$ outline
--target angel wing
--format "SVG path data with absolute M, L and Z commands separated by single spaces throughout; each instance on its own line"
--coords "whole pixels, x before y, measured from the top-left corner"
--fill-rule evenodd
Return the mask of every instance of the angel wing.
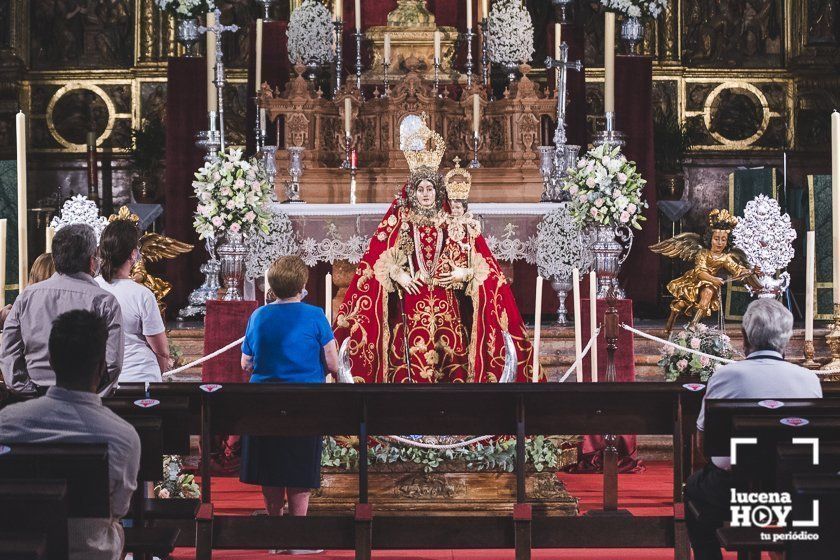
M 143 235 L 140 241 L 140 250 L 144 260 L 150 262 L 157 262 L 164 259 L 171 259 L 183 254 L 190 252 L 194 246 L 159 234 L 150 232 Z
M 729 253 L 736 262 L 739 265 L 746 268 L 752 268 L 745 253 L 740 249 L 733 246 L 729 248 Z
M 649 247 L 652 251 L 670 258 L 679 258 L 686 261 L 693 260 L 699 251 L 704 248 L 699 234 L 693 233 L 683 233 L 655 244 Z

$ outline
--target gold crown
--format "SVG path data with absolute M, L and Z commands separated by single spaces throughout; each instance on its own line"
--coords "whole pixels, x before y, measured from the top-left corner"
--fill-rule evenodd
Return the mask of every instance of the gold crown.
M 424 111 L 420 117 L 419 127 L 415 130 L 409 132 L 401 141 L 401 148 L 408 163 L 409 171 L 413 173 L 421 168 L 426 168 L 436 171 L 439 167 L 446 149 L 445 141 L 441 135 L 429 129 L 426 123 L 428 117 Z
M 112 214 L 108 219 L 109 222 L 128 220 L 134 222 L 135 224 L 139 223 L 139 216 L 133 214 L 127 206 L 122 206 L 119 210 L 117 214 Z
M 471 187 L 471 174 L 465 169 L 460 167 L 460 157 L 454 158 L 455 167 L 446 174 L 445 179 L 445 187 L 449 200 L 464 201 L 468 199 Z
M 731 215 L 729 211 L 725 209 L 714 209 L 709 213 L 708 220 L 709 227 L 714 230 L 731 230 L 737 225 L 738 220 L 735 216 Z

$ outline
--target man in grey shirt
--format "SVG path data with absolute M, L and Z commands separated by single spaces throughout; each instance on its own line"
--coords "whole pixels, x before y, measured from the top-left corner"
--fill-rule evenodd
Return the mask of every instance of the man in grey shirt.
M 101 389 L 116 381 L 122 367 L 124 346 L 121 309 L 115 297 L 100 287 L 93 279 L 98 267 L 98 253 L 96 237 L 92 228 L 84 224 L 73 224 L 61 228 L 53 239 L 53 256 L 56 272 L 51 278 L 25 288 L 15 301 L 3 327 L 2 345 L 0 345 L 0 366 L 6 385 L 13 391 L 20 393 L 35 393 L 38 387 L 55 385 L 55 375 L 49 361 L 48 350 L 48 339 L 51 326 L 56 317 L 65 312 L 76 309 L 90 310 L 106 321 L 108 332 L 106 359 L 107 369 Z
M 55 372 L 55 386 L 49 387 L 45 396 L 5 407 L 0 412 L 0 443 L 12 447 L 17 443 L 107 443 L 108 449 L 111 513 L 110 519 L 72 519 L 68 522 L 70 560 L 120 560 L 125 537 L 119 520 L 128 513 L 132 494 L 136 488 L 141 449 L 140 437 L 132 426 L 103 405 L 96 392 L 106 372 L 106 342 L 108 335 L 106 322 L 94 313 L 84 310 L 75 310 L 60 315 L 52 325 L 48 340 L 50 360 Z
M 743 318 L 742 329 L 747 359 L 718 368 L 709 381 L 697 423 L 698 430 L 703 431 L 705 418 L 705 399 L 753 398 L 760 399 L 822 398 L 822 391 L 819 379 L 814 372 L 785 361 L 783 354 L 792 334 L 793 316 L 781 303 L 773 299 L 758 299 L 750 304 Z M 703 470 L 693 473 L 687 482 L 685 490 L 686 497 L 696 505 L 701 514 L 699 520 L 689 516 L 687 523 L 695 560 L 720 560 L 722 555 L 715 531 L 729 519 L 731 476 L 730 457 L 713 457 Z

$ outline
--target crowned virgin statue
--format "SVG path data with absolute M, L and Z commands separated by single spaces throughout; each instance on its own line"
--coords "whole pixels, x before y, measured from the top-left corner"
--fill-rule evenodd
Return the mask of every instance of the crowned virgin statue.
M 466 209 L 471 180 L 469 173 L 457 166 L 448 174 L 446 187 L 438 171 L 446 147 L 443 138 L 425 125 L 425 117 L 407 116 L 401 127 L 401 146 L 409 165 L 410 176 L 378 226 L 348 288 L 335 320 L 335 334 L 340 345 L 346 341 L 353 381 L 386 383 L 497 382 L 502 376 L 507 352 L 516 353 L 515 381 L 527 381 L 532 377 L 532 347 L 507 281 L 481 235 L 479 224 Z M 505 347 L 506 332 L 513 343 Z

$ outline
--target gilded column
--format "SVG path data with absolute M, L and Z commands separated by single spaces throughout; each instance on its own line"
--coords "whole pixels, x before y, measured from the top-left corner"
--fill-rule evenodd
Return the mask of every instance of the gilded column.
M 137 59 L 139 63 L 146 63 L 155 61 L 155 24 L 157 20 L 153 0 L 140 0 L 138 7 L 138 28 L 136 32 L 139 39 Z
M 658 27 L 659 29 L 659 59 L 662 64 L 669 65 L 679 65 L 681 61 L 679 39 L 679 4 L 683 0 L 678 0 L 674 2 L 669 2 L 663 11 Z

